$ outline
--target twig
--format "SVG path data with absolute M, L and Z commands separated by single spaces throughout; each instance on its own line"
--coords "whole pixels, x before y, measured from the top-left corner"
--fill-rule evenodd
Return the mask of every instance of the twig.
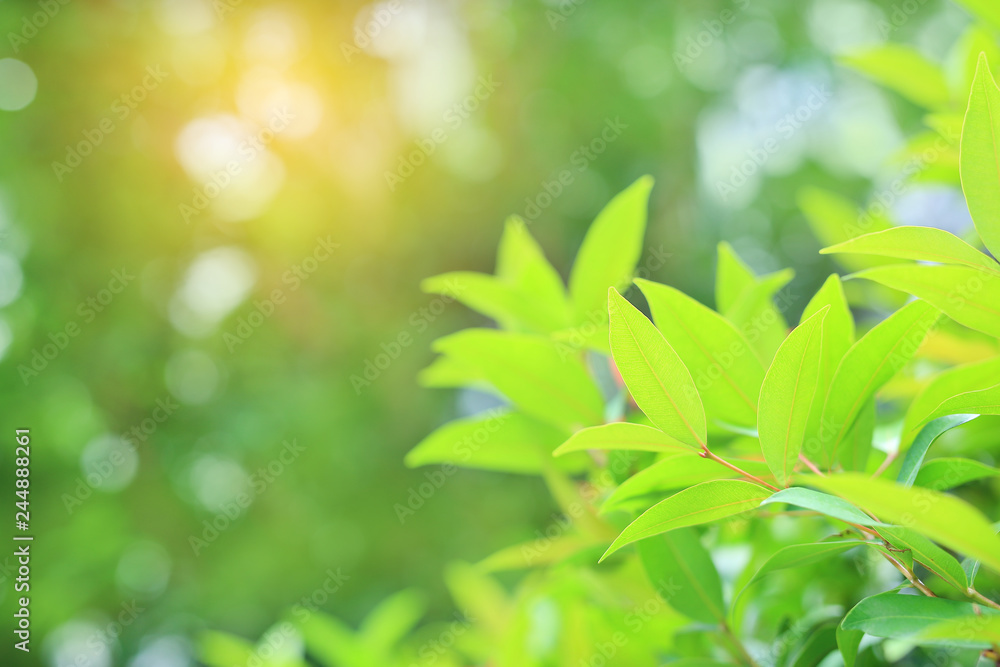
M 723 459 L 709 450 L 707 447 L 703 446 L 703 450 L 698 454 L 703 458 L 710 459 L 719 463 L 729 468 L 750 480 L 774 490 L 776 492 L 780 490 L 779 488 L 766 482 L 758 477 L 747 472 L 735 465 Z
M 825 474 L 809 459 L 804 455 L 800 453 L 799 458 L 811 471 L 820 476 L 825 476 Z

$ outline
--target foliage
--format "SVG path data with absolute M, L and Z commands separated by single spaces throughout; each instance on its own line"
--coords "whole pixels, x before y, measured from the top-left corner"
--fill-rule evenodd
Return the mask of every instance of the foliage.
M 968 101 L 954 173 L 940 178 L 960 180 L 978 236 L 962 239 L 942 229 L 857 223 L 854 206 L 817 187 L 802 191 L 799 201 L 818 234 L 852 274 L 827 278 L 790 332 L 774 296 L 792 277 L 788 271 L 756 276 L 727 243 L 719 245 L 714 310 L 670 286 L 635 278 L 652 179 L 643 177 L 610 201 L 589 230 L 565 285 L 520 218 L 505 226 L 495 276 L 465 272 L 428 279 L 424 290 L 439 294 L 458 281 L 462 302 L 496 322 L 497 328 L 474 328 L 444 337 L 434 345 L 440 355 L 422 376 L 428 387 L 482 390 L 504 407 L 446 424 L 407 454 L 411 466 L 432 463 L 541 476 L 564 515 L 536 539 L 493 554 L 474 566 L 456 562 L 446 575 L 461 618 L 453 624 L 427 624 L 410 635 L 420 604 L 405 593 L 379 608 L 357 634 L 321 614 L 295 624 L 309 654 L 330 667 L 380 665 L 747 665 L 975 664 L 977 658 L 1000 665 L 1000 553 L 995 432 L 999 411 L 1000 265 L 990 255 L 1000 253 L 1000 93 L 984 56 L 968 60 Z M 908 47 L 894 46 L 861 52 L 845 61 L 928 111 L 928 123 L 948 121 L 963 103 L 941 70 Z M 265 664 L 301 665 L 297 656 Z

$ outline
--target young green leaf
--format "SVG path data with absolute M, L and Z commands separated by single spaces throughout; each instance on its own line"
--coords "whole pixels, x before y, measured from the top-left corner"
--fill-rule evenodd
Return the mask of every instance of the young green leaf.
M 569 431 L 603 422 L 604 405 L 602 396 L 578 355 L 564 355 L 555 344 L 544 338 L 485 329 L 468 329 L 435 341 L 435 348 L 453 359 L 462 366 L 475 369 L 478 373 L 525 413 Z
M 981 648 L 993 647 L 1000 643 L 1000 616 L 988 609 L 986 613 L 971 613 L 965 616 L 942 621 L 921 630 L 914 639 L 920 643 L 960 642 L 960 645 Z
M 959 562 L 951 555 L 920 534 L 912 530 L 897 526 L 879 527 L 879 534 L 897 549 L 907 549 L 911 551 L 912 558 L 939 576 L 964 594 L 968 586 L 966 576 Z
M 978 461 L 962 458 L 939 458 L 930 461 L 923 465 L 916 477 L 913 485 L 940 491 L 945 491 L 962 485 L 972 481 L 1000 476 L 1000 469 L 986 465 Z
M 761 503 L 761 505 L 780 503 L 789 504 L 818 512 L 830 517 L 851 523 L 867 526 L 877 526 L 882 524 L 846 501 L 831 495 L 800 487 L 792 487 L 777 492 Z
M 715 290 L 716 308 L 721 314 L 731 310 L 745 290 L 757 284 L 757 277 L 750 268 L 737 254 L 729 243 L 721 242 L 717 248 L 717 261 Z
M 975 76 L 963 127 L 960 148 L 960 171 L 962 185 L 970 213 L 977 230 L 988 250 L 995 256 L 1000 255 L 1000 172 L 997 167 L 1000 160 L 1000 91 L 995 82 L 985 56 L 981 55 Z
M 754 584 L 769 574 L 780 570 L 808 565 L 827 559 L 867 543 L 860 540 L 833 540 L 820 542 L 791 545 L 780 549 L 773 554 L 757 571 L 734 598 L 733 607 L 737 606 L 736 601 Z
M 935 597 L 928 597 L 888 592 L 865 598 L 849 611 L 841 624 L 847 630 L 859 630 L 873 636 L 899 639 L 911 637 L 943 621 L 967 617 L 976 612 L 972 604 Z M 974 643 L 950 643 L 959 646 L 979 646 Z
M 710 624 L 717 624 L 725 620 L 725 605 L 723 599 L 721 580 L 708 552 L 701 543 L 697 531 L 692 528 L 680 528 L 638 543 L 637 548 L 641 561 L 649 579 L 672 608 L 695 620 Z
M 915 226 L 899 226 L 882 231 L 866 234 L 820 250 L 820 254 L 834 254 L 839 253 L 862 254 L 945 264 L 963 265 L 975 269 L 980 269 L 1000 275 L 1000 264 L 988 256 L 949 232 L 935 228 Z
M 959 323 L 992 336 L 1000 337 L 1000 310 L 997 306 L 1000 301 L 1000 274 L 990 272 L 980 268 L 952 265 L 897 264 L 869 269 L 850 275 L 846 279 L 867 279 L 893 289 L 908 293 L 933 305 Z
M 946 415 L 968 414 L 981 415 L 995 415 L 1000 414 L 1000 383 L 989 388 L 962 393 L 943 401 L 930 415 L 931 420 Z
M 801 450 L 817 385 L 822 349 L 822 324 L 830 307 L 825 307 L 792 331 L 778 350 L 761 386 L 759 404 L 758 429 L 762 450 L 766 461 L 780 486 L 787 487 Z
M 837 459 L 838 450 L 862 410 L 878 389 L 890 379 L 910 360 L 929 329 L 934 325 L 940 314 L 934 307 L 917 300 L 900 309 L 872 329 L 850 348 L 839 365 L 832 380 L 824 408 L 820 436 L 807 442 L 806 455 L 814 461 L 818 458 L 828 465 Z
M 549 462 L 553 449 L 565 439 L 565 431 L 523 414 L 495 410 L 482 415 L 450 421 L 432 433 L 406 455 L 405 464 L 412 467 L 434 464 L 451 464 L 462 467 L 527 474 L 539 474 Z M 579 471 L 587 465 L 586 457 L 567 459 L 568 469 Z
M 857 630 L 846 630 L 841 623 L 837 628 L 837 644 L 844 662 L 845 667 L 855 667 L 857 659 L 860 643 L 864 636 L 864 632 Z
M 750 511 L 758 507 L 771 494 L 769 490 L 755 483 L 739 480 L 715 480 L 696 485 L 680 492 L 653 506 L 625 528 L 602 557 L 602 561 L 622 547 L 642 539 L 679 528 L 707 523 L 723 518 Z
M 426 612 L 426 601 L 421 593 L 415 590 L 405 590 L 391 596 L 379 604 L 365 619 L 359 629 L 359 635 L 364 644 L 371 648 L 373 653 L 383 651 L 401 641 L 417 623 Z
M 768 365 L 785 337 L 788 328 L 786 320 L 774 302 L 775 295 L 789 283 L 794 276 L 794 271 L 787 269 L 760 277 L 756 283 L 743 291 L 732 307 L 724 312 L 725 317 L 731 321 L 750 343 L 764 364 Z
M 958 4 L 965 6 L 974 16 L 977 16 L 994 28 L 1000 29 L 1000 5 L 998 5 L 991 0 L 957 0 Z
M 632 276 L 641 254 L 647 219 L 648 198 L 653 184 L 653 178 L 645 175 L 613 198 L 599 214 L 588 231 L 578 253 L 570 275 L 570 297 L 575 311 L 577 324 L 588 321 L 596 314 L 604 314 L 609 286 L 621 291 L 631 283 Z
M 872 450 L 874 434 L 876 423 L 876 402 L 873 396 L 860 410 L 858 416 L 839 447 L 838 461 L 845 471 L 862 471 L 866 470 L 869 457 Z
M 628 501 L 650 494 L 664 494 L 708 481 L 720 479 L 731 479 L 739 477 L 739 473 L 717 463 L 697 455 L 690 449 L 688 454 L 671 455 L 653 464 L 624 481 L 607 499 L 602 506 L 601 511 L 608 512 L 619 508 Z M 765 464 L 754 461 L 735 460 L 735 464 L 745 471 L 762 478 L 768 476 L 769 470 Z
M 669 286 L 638 279 L 636 283 L 647 299 L 657 328 L 682 360 L 694 379 L 708 414 L 724 421 L 740 424 L 755 424 L 757 416 L 757 398 L 764 375 L 764 368 L 748 342 L 730 321 L 690 297 Z
M 706 420 L 703 406 L 692 377 L 680 358 L 650 321 L 611 287 L 609 291 L 610 339 L 614 360 L 625 383 L 639 407 L 656 426 L 675 439 L 694 447 L 703 447 L 706 441 Z
M 617 422 L 587 428 L 577 431 L 553 452 L 556 457 L 569 453 L 590 450 L 622 450 L 664 452 L 693 452 L 691 446 L 668 435 L 661 430 L 640 424 Z
M 913 489 L 858 473 L 844 473 L 838 475 L 810 478 L 811 485 L 837 495 L 871 512 L 881 520 L 903 525 L 953 550 L 981 560 L 984 565 L 1000 573 L 1000 539 L 995 534 L 989 522 L 976 508 L 953 496 L 926 489 Z
M 914 103 L 929 109 L 936 109 L 947 105 L 950 98 L 948 86 L 941 68 L 928 60 L 914 48 L 897 44 L 883 44 L 843 58 L 844 62 L 870 77 L 882 85 L 897 92 Z
M 845 354 L 855 341 L 855 324 L 839 276 L 831 274 L 807 305 L 800 319 L 800 324 L 808 319 L 824 308 L 828 308 L 822 327 L 822 345 L 816 388 L 809 414 L 806 430 L 806 435 L 819 433 L 823 408 L 829 387 L 837 367 Z
M 824 658 L 837 649 L 837 625 L 835 620 L 830 620 L 818 625 L 795 652 L 791 657 L 788 663 L 789 667 L 816 667 L 822 663 Z
M 925 425 L 920 432 L 907 452 L 902 464 L 896 481 L 903 486 L 908 487 L 913 485 L 928 449 L 939 436 L 951 429 L 966 423 L 975 417 L 971 415 L 952 415 L 936 419 Z
M 531 235 L 522 219 L 517 216 L 511 216 L 506 222 L 499 246 L 497 260 L 497 276 L 518 289 L 523 294 L 531 294 L 534 300 L 554 309 L 568 320 L 569 306 L 565 287 L 559 274 L 547 259 L 538 243 Z
M 913 441 L 922 425 L 928 422 L 936 409 L 945 401 L 960 394 L 988 388 L 996 384 L 997 379 L 1000 375 L 1000 356 L 989 360 L 958 366 L 937 374 L 912 401 L 905 417 L 900 448 L 904 449 Z

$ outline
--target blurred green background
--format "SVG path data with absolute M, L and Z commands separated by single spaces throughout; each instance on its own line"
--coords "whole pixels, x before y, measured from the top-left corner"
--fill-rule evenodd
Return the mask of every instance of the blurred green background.
M 13 430 L 32 429 L 33 656 L 41 665 L 195 665 L 191 638 L 207 627 L 255 638 L 287 609 L 334 580 L 319 607 L 354 623 L 387 594 L 412 586 L 428 593 L 433 618 L 451 614 L 440 572 L 452 559 L 476 560 L 543 529 L 555 510 L 539 479 L 464 470 L 441 479 L 403 466 L 403 454 L 440 423 L 483 406 L 482 396 L 419 388 L 415 375 L 430 361 L 433 337 L 486 320 L 418 289 L 421 278 L 449 270 L 490 271 L 505 216 L 522 215 L 556 267 L 565 273 L 589 222 L 611 196 L 645 173 L 655 176 L 644 270 L 710 303 L 716 242 L 728 240 L 758 273 L 792 266 L 790 321 L 833 267 L 795 202 L 803 186 L 823 186 L 861 204 L 899 176 L 898 153 L 922 121 L 919 108 L 837 63 L 843 53 L 889 41 L 913 44 L 932 61 L 943 63 L 970 20 L 960 7 L 936 0 L 739 0 L 662 2 L 398 0 L 380 4 L 237 0 L 7 0 L 0 7 L 0 395 L 5 435 L 3 484 L 12 486 Z M 897 223 L 968 225 L 964 202 L 955 185 L 914 183 L 891 204 Z M 13 561 L 0 551 L 4 613 L 11 609 Z

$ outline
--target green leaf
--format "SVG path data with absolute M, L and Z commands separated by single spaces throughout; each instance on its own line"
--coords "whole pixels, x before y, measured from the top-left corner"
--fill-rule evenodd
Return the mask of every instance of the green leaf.
M 429 435 L 407 454 L 405 460 L 406 466 L 415 467 L 434 464 L 453 464 L 461 467 L 527 474 L 538 474 L 550 463 L 552 451 L 565 439 L 565 431 L 520 413 L 492 409 L 483 415 L 455 420 L 444 425 Z M 586 466 L 586 458 L 575 458 L 570 469 L 579 470 Z
M 864 636 L 864 632 L 857 630 L 845 630 L 842 624 L 838 626 L 836 635 L 838 647 L 843 658 L 845 667 L 855 667 L 857 659 L 860 643 Z
M 208 631 L 200 635 L 198 643 L 198 656 L 200 660 L 211 667 L 227 667 L 245 664 L 254 657 L 254 646 L 242 639 L 227 633 Z
M 740 477 L 739 473 L 687 450 L 691 453 L 673 455 L 655 463 L 624 481 L 607 499 L 602 507 L 602 512 L 607 512 L 619 508 L 629 500 L 656 493 L 660 494 L 685 488 L 707 481 Z M 734 462 L 743 470 L 759 477 L 767 476 L 769 471 L 765 464 L 753 461 L 737 460 Z
M 951 429 L 970 421 L 975 416 L 965 415 L 954 415 L 937 418 L 924 426 L 910 448 L 908 449 L 896 481 L 903 486 L 908 487 L 912 486 L 919 473 L 924 458 L 931 444 L 941 435 Z
M 632 276 L 641 254 L 647 218 L 648 199 L 653 183 L 652 177 L 644 176 L 613 198 L 599 214 L 587 232 L 572 269 L 570 279 L 570 296 L 578 323 L 591 320 L 596 315 L 606 313 L 606 296 L 610 287 L 623 291 L 631 282 Z
M 912 401 L 905 417 L 900 448 L 904 449 L 912 442 L 921 426 L 930 420 L 933 413 L 943 402 L 959 394 L 988 388 L 996 384 L 996 380 L 1000 375 L 1000 356 L 989 360 L 958 366 L 938 374 L 930 382 Z
M 754 584 L 773 572 L 812 564 L 845 552 L 867 543 L 860 540 L 837 540 L 791 545 L 780 549 L 771 556 L 757 571 L 734 598 L 733 607 L 737 600 Z
M 1000 644 L 1000 616 L 988 609 L 986 614 L 978 614 L 970 613 L 965 616 L 942 621 L 926 628 L 919 632 L 915 638 L 919 642 L 937 643 L 944 639 L 950 643 L 959 642 L 959 645 L 977 648 L 987 648 Z
M 569 453 L 590 450 L 622 450 L 664 452 L 692 452 L 691 446 L 668 435 L 661 430 L 644 425 L 624 422 L 617 422 L 583 429 L 575 433 L 552 453 L 557 457 Z
M 421 385 L 427 387 L 448 388 L 474 386 L 480 385 L 483 390 L 491 389 L 476 369 L 465 366 L 446 356 L 439 356 L 429 365 L 420 371 L 418 378 Z
M 648 537 L 684 527 L 702 524 L 753 510 L 772 493 L 756 483 L 739 480 L 715 480 L 696 485 L 680 492 L 653 506 L 625 528 L 602 557 L 602 561 L 619 549 L 629 544 Z
M 900 226 L 864 235 L 820 250 L 821 254 L 849 253 L 871 255 L 952 265 L 961 265 L 1000 274 L 1000 264 L 988 256 L 949 232 L 935 228 L 915 226 Z
M 702 447 L 706 441 L 706 419 L 701 399 L 690 374 L 680 358 L 650 321 L 612 288 L 609 292 L 610 338 L 614 360 L 625 383 L 639 407 L 656 426 L 675 439 L 695 447 Z
M 995 535 L 990 523 L 976 508 L 955 497 L 927 489 L 913 489 L 858 473 L 845 473 L 809 479 L 811 485 L 842 497 L 871 512 L 881 520 L 908 527 L 944 546 L 970 557 L 977 558 L 993 570 L 1000 572 L 1000 539 Z
M 956 395 L 944 401 L 931 413 L 930 418 L 934 419 L 946 415 L 969 414 L 980 415 L 995 415 L 1000 414 L 1000 383 L 991 387 L 975 391 L 971 391 Z
M 844 62 L 853 67 L 887 88 L 895 91 L 916 104 L 932 110 L 948 105 L 950 97 L 948 86 L 941 68 L 928 60 L 914 48 L 897 44 L 885 44 L 842 58 Z
M 855 340 L 855 324 L 839 276 L 831 274 L 807 305 L 800 319 L 800 323 L 805 321 L 824 308 L 829 309 L 822 325 L 822 346 L 817 381 L 817 385 L 809 413 L 806 434 L 818 434 L 828 390 L 838 365 Z
M 975 76 L 963 127 L 960 148 L 960 172 L 962 185 L 970 213 L 977 230 L 988 250 L 995 256 L 1000 255 L 1000 155 L 1000 91 L 993 78 L 985 55 L 981 55 Z
M 422 594 L 415 590 L 405 590 L 395 594 L 383 601 L 366 617 L 359 630 L 359 634 L 363 642 L 371 648 L 373 652 L 384 651 L 400 642 L 414 627 L 424 614 L 426 609 L 426 603 Z
M 303 641 L 311 654 L 322 664 L 349 667 L 375 667 L 375 661 L 370 650 L 357 639 L 351 629 L 335 618 L 319 612 L 314 612 L 298 622 Z
M 972 604 L 935 597 L 929 597 L 888 592 L 865 598 L 849 611 L 842 623 L 845 630 L 858 630 L 873 636 L 889 638 L 907 638 L 916 635 L 942 621 L 966 617 L 975 613 Z M 953 644 L 971 646 L 975 644 Z
M 915 301 L 901 308 L 871 330 L 849 349 L 835 372 L 824 407 L 820 434 L 815 440 L 811 439 L 806 446 L 806 455 L 815 462 L 818 458 L 827 464 L 838 460 L 838 450 L 862 410 L 874 396 L 876 391 L 897 373 L 913 356 L 927 332 L 939 318 L 939 311 L 922 301 Z
M 828 654 L 837 649 L 837 626 L 835 622 L 829 621 L 818 626 L 795 653 L 789 663 L 790 667 L 817 667 Z
M 806 431 L 808 419 L 817 385 L 822 349 L 822 324 L 830 307 L 825 307 L 793 330 L 778 350 L 761 386 L 759 404 L 758 429 L 762 450 L 766 461 L 780 486 L 787 487 L 799 457 Z
M 683 293 L 669 286 L 638 279 L 636 281 L 648 301 L 656 326 L 683 361 L 693 378 L 708 414 L 728 422 L 740 424 L 755 424 L 757 416 L 757 399 L 764 376 L 764 368 L 747 341 L 730 321 Z
M 569 325 L 569 304 L 565 287 L 559 274 L 547 259 L 537 241 L 531 236 L 524 221 L 517 216 L 512 216 L 506 221 L 503 235 L 500 241 L 497 260 L 497 276 L 515 287 L 521 294 L 530 295 L 533 300 L 555 310 L 559 320 L 563 320 L 563 326 Z
M 857 418 L 839 448 L 840 452 L 838 460 L 844 470 L 864 471 L 867 467 L 867 462 L 872 449 L 876 420 L 876 400 L 872 397 L 861 409 Z
M 1000 275 L 983 269 L 952 265 L 897 264 L 870 269 L 850 275 L 847 279 L 863 278 L 912 295 L 934 305 L 958 323 L 992 336 L 1000 337 L 1000 310 L 997 306 L 1000 301 Z
M 757 284 L 757 277 L 749 267 L 735 252 L 730 243 L 722 242 L 718 244 L 717 251 L 718 255 L 716 273 L 715 297 L 717 310 L 722 313 L 732 309 L 745 290 Z
M 798 204 L 815 234 L 825 246 L 833 246 L 863 234 L 885 230 L 891 227 L 885 217 L 871 213 L 862 215 L 857 205 L 835 193 L 814 187 L 807 187 L 800 191 L 798 198 Z M 839 262 L 853 271 L 885 264 L 890 261 L 882 258 L 853 255 L 838 256 Z
M 565 355 L 550 341 L 544 338 L 485 329 L 468 329 L 438 340 L 435 344 L 436 350 L 449 356 L 462 366 L 475 369 L 478 373 L 525 413 L 569 431 L 582 427 L 603 422 L 604 403 L 599 391 L 578 355 Z
M 818 512 L 830 517 L 851 523 L 867 526 L 877 526 L 882 524 L 849 503 L 834 496 L 801 487 L 793 487 L 776 492 L 760 505 L 779 503 L 789 504 Z
M 920 470 L 914 482 L 916 486 L 942 491 L 948 490 L 976 480 L 1000 476 L 1000 470 L 977 461 L 963 458 L 939 458 L 927 462 Z
M 723 599 L 721 580 L 709 554 L 700 541 L 698 532 L 692 528 L 681 528 L 641 542 L 637 545 L 639 556 L 650 581 L 672 608 L 695 620 L 710 624 L 717 624 L 725 620 L 725 605 Z
M 903 527 L 889 526 L 879 528 L 879 534 L 897 548 L 911 550 L 912 558 L 939 576 L 964 594 L 968 586 L 966 576 L 959 562 L 951 555 L 917 532 Z
M 725 317 L 732 322 L 752 346 L 765 365 L 770 362 L 785 337 L 788 326 L 781 310 L 774 303 L 774 296 L 792 280 L 794 273 L 790 268 L 760 277 L 755 284 L 743 291 L 733 306 L 724 312 Z

